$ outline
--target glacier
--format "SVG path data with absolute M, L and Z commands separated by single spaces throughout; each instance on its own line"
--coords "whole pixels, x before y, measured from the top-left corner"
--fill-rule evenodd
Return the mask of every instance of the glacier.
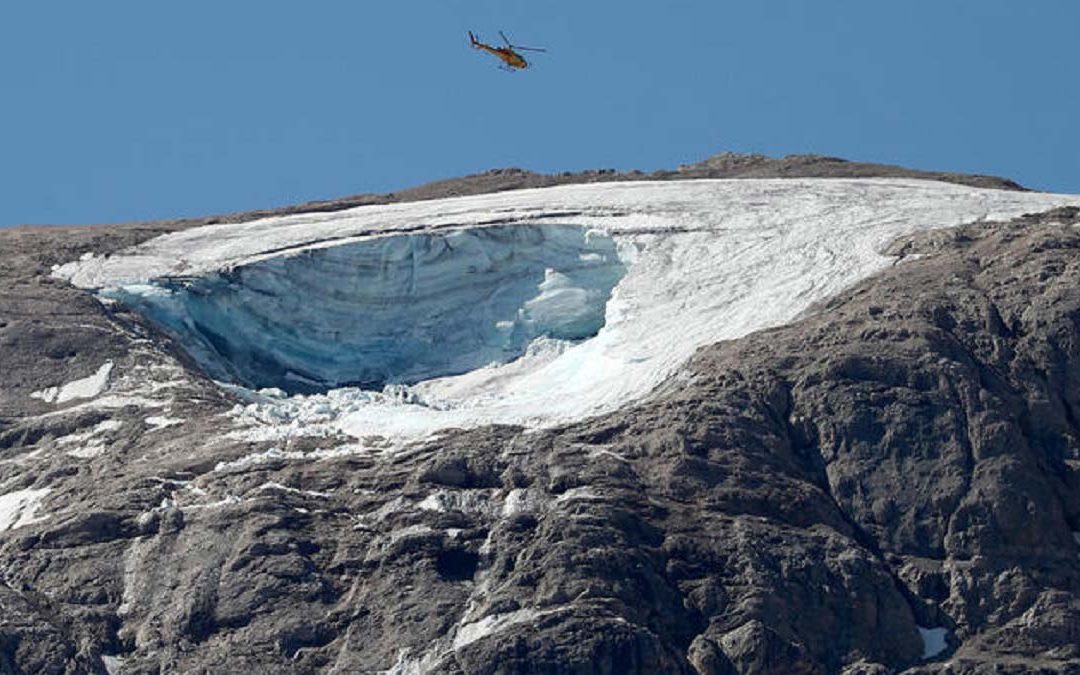
M 982 189 L 917 179 L 744 179 L 585 184 L 268 218 L 237 224 L 208 225 L 165 235 L 110 256 L 90 256 L 56 267 L 54 275 L 134 308 L 175 336 L 207 374 L 232 386 L 246 399 L 234 416 L 257 439 L 343 432 L 356 438 L 421 438 L 446 428 L 495 423 L 541 428 L 604 413 L 642 399 L 661 386 L 679 387 L 679 369 L 698 347 L 789 322 L 818 302 L 897 261 L 882 252 L 895 238 L 923 230 L 1016 217 L 1080 202 L 1077 196 Z
M 296 255 L 275 257 L 194 278 L 162 278 L 143 285 L 113 289 L 106 294 L 131 306 L 176 337 L 207 373 L 218 379 L 258 389 L 275 388 L 291 393 L 316 393 L 343 386 L 377 389 L 458 374 L 519 358 L 538 337 L 575 342 L 596 334 L 603 325 L 606 303 L 625 270 L 609 235 L 571 225 L 527 224 L 384 236 L 330 248 L 308 250 Z

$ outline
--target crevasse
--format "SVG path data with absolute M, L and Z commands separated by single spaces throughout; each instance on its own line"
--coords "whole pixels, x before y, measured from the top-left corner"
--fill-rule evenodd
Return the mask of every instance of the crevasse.
M 147 285 L 123 286 L 110 292 L 173 335 L 202 368 L 214 378 L 254 388 L 275 387 L 291 393 L 312 393 L 346 385 L 374 388 L 460 374 L 486 365 L 514 361 L 538 336 L 574 341 L 591 337 L 604 325 L 605 307 L 614 287 L 626 272 L 609 235 L 574 225 L 522 224 L 479 227 L 434 233 L 397 234 L 275 257 L 194 278 L 158 278 Z

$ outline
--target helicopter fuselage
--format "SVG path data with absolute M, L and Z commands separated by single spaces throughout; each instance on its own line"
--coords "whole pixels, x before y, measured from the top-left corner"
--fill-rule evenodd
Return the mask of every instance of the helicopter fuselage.
M 511 46 L 503 47 L 494 47 L 480 41 L 470 31 L 469 36 L 472 46 L 495 56 L 501 60 L 509 69 L 524 69 L 529 67 L 529 63 L 516 51 Z
M 475 47 L 491 54 L 503 61 L 508 67 L 523 69 L 528 67 L 528 62 L 519 54 L 508 48 L 497 48 L 479 42 Z

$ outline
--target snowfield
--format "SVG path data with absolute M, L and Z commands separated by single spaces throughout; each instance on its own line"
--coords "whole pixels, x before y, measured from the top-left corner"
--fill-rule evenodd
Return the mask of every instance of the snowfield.
M 94 398 L 103 392 L 107 387 L 113 366 L 113 362 L 106 362 L 91 376 L 70 382 L 58 387 L 51 387 L 31 393 L 31 397 L 40 399 L 48 403 L 62 403 L 72 400 L 84 398 Z
M 357 438 L 418 438 L 445 428 L 497 423 L 544 427 L 604 413 L 641 399 L 671 377 L 698 347 L 789 322 L 813 304 L 897 261 L 880 253 L 894 238 L 922 230 L 1011 217 L 1080 203 L 1078 196 L 988 190 L 910 179 L 771 179 L 617 183 L 578 185 L 300 215 L 197 228 L 159 237 L 111 257 L 89 256 L 56 268 L 55 275 L 133 306 L 179 339 L 212 377 L 253 390 L 234 416 L 254 439 L 342 431 Z
M 51 492 L 51 487 L 41 489 L 25 489 L 0 495 L 0 533 L 16 529 L 44 521 L 48 518 L 38 513 L 42 499 Z

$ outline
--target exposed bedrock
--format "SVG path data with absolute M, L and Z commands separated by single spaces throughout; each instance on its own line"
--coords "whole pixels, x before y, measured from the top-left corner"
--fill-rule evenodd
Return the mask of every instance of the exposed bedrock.
M 459 374 L 493 363 L 505 363 L 521 356 L 532 339 L 543 336 L 561 340 L 580 340 L 594 335 L 604 324 L 606 303 L 625 270 L 608 235 L 577 226 L 544 224 L 478 227 L 442 233 L 397 234 L 273 257 L 225 272 L 192 279 L 162 279 L 150 287 L 139 285 L 114 294 L 170 332 L 211 376 L 257 388 L 276 387 L 289 392 L 311 392 L 349 384 L 372 388 Z

